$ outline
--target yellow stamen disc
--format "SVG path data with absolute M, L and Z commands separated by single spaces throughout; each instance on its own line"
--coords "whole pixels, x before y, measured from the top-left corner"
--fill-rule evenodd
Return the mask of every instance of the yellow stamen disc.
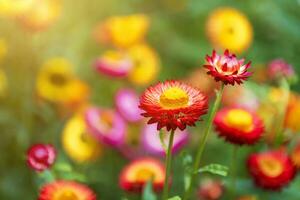
M 178 87 L 173 87 L 164 91 L 162 95 L 160 97 L 160 102 L 161 106 L 162 106 L 169 109 L 174 109 L 178 108 L 185 107 L 188 105 L 189 99 L 188 94 L 182 89 Z
M 70 189 L 66 189 L 64 190 L 59 193 L 58 194 L 54 199 L 55 200 L 79 200 L 79 198 L 77 194 L 73 191 Z
M 250 113 L 241 109 L 233 109 L 228 112 L 225 118 L 225 123 L 229 126 L 245 132 L 251 131 L 253 123 L 253 121 L 252 117 Z
M 153 177 L 154 179 L 154 172 L 152 170 L 144 168 L 143 168 L 139 170 L 136 175 L 136 180 L 139 181 L 143 181 L 141 182 L 149 180 Z
M 266 158 L 261 158 L 259 161 L 259 166 L 263 173 L 270 177 L 275 177 L 279 176 L 282 172 L 283 171 L 283 167 L 281 163 L 277 160 L 271 157 L 264 157 Z

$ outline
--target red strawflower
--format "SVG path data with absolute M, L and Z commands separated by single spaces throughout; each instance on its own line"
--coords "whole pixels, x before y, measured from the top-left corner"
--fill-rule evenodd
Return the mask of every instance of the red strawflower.
M 259 116 L 252 112 L 243 108 L 233 107 L 231 108 L 224 108 L 217 112 L 216 117 L 215 115 L 214 123 L 216 130 L 220 137 L 222 137 L 226 140 L 234 144 L 242 145 L 246 144 L 251 145 L 258 141 L 261 137 L 264 131 L 264 127 L 263 122 L 259 117 Z
M 206 59 L 207 63 L 203 66 L 209 71 L 206 73 L 214 77 L 216 81 L 222 81 L 225 85 L 229 84 L 234 85 L 235 83 L 240 84 L 242 84 L 244 80 L 245 80 L 252 74 L 246 70 L 250 67 L 251 62 L 248 63 L 244 65 L 244 59 L 239 60 L 237 59 L 235 54 L 230 54 L 228 50 L 225 50 L 224 54 L 222 55 L 218 55 L 214 49 L 211 56 L 206 55 Z
M 48 144 L 35 144 L 28 149 L 27 156 L 27 162 L 29 166 L 30 167 L 35 170 L 38 171 L 42 171 L 48 169 L 54 163 L 56 156 L 56 151 L 55 149 L 52 145 Z
M 262 188 L 273 190 L 278 190 L 290 183 L 294 178 L 296 173 L 296 169 L 288 155 L 282 151 L 269 151 L 262 153 L 255 153 L 249 156 L 247 164 L 248 164 L 248 169 L 256 184 L 258 186 Z
M 199 199 L 204 200 L 217 200 L 221 198 L 224 192 L 224 188 L 223 184 L 220 181 L 212 180 L 209 179 L 202 182 L 198 191 L 198 195 Z
M 145 113 L 141 114 L 145 117 L 149 117 L 151 118 L 148 122 L 148 124 L 157 123 L 157 129 L 159 130 L 164 127 L 166 127 L 168 131 L 177 129 L 184 130 L 188 126 L 194 126 L 196 121 L 198 121 L 201 116 L 207 112 L 208 104 L 207 97 L 197 89 L 191 86 L 181 82 L 177 81 L 165 81 L 154 86 L 150 86 L 144 93 L 141 97 L 140 102 L 140 107 Z
M 284 76 L 285 77 L 289 78 L 295 75 L 295 72 L 293 66 L 287 63 L 285 60 L 281 59 L 275 59 L 268 63 L 267 73 L 268 72 L 269 77 L 273 79 Z
M 96 200 L 96 196 L 95 194 L 90 188 L 83 184 L 78 183 L 74 181 L 59 180 L 61 181 L 57 181 L 46 184 L 41 188 L 38 200 Z
M 131 162 L 123 169 L 120 175 L 119 182 L 121 188 L 126 191 L 140 193 L 147 182 L 152 178 L 152 182 L 153 188 L 156 191 L 161 191 L 163 188 L 165 177 L 165 172 L 164 165 L 158 160 L 151 158 L 145 157 L 147 158 L 141 158 Z

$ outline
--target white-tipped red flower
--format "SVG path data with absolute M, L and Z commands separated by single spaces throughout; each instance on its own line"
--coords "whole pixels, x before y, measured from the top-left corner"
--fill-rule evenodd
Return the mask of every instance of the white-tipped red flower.
M 259 116 L 252 112 L 243 108 L 233 107 L 231 108 L 224 108 L 217 112 L 214 120 L 214 124 L 216 128 L 217 133 L 226 140 L 234 144 L 242 145 L 246 144 L 251 145 L 258 141 L 261 137 L 264 131 L 264 127 L 263 122 L 259 117 Z
M 288 155 L 282 151 L 269 151 L 262 153 L 255 153 L 249 156 L 247 164 L 248 165 L 248 169 L 256 184 L 258 186 L 265 189 L 278 190 L 282 188 L 291 182 L 295 176 L 296 172 L 296 169 Z
M 125 140 L 125 136 L 127 127 L 125 122 L 121 116 L 116 112 L 112 110 L 107 109 L 103 109 L 92 107 L 94 108 L 89 108 L 85 113 L 85 118 L 87 126 L 88 129 L 91 134 L 100 141 L 106 144 L 113 146 L 119 146 L 123 144 Z
M 161 143 L 159 134 L 161 134 L 157 130 L 155 125 L 145 125 L 142 131 L 142 141 L 143 147 L 146 151 L 155 155 L 163 156 L 165 155 L 165 151 Z M 180 130 L 176 130 L 175 132 L 173 144 L 172 151 L 173 154 L 178 152 L 179 151 L 187 144 L 189 136 L 189 134 L 186 129 L 182 131 Z M 169 139 L 170 135 L 168 133 L 164 132 L 164 139 L 166 145 Z
M 142 118 L 141 114 L 141 110 L 139 107 L 139 97 L 137 93 L 133 90 L 131 89 L 120 89 L 117 93 L 115 97 L 115 100 L 116 108 L 122 117 L 126 120 L 130 122 L 137 122 L 141 120 Z
M 27 162 L 29 166 L 30 167 L 35 170 L 38 171 L 43 171 L 51 167 L 55 161 L 56 157 L 56 151 L 54 147 L 52 145 L 48 144 L 35 144 L 28 149 L 27 154 Z
M 125 167 L 122 171 L 120 175 L 119 182 L 121 188 L 126 191 L 140 193 L 143 189 L 143 188 L 150 179 L 152 179 L 153 189 L 156 191 L 161 191 L 163 187 L 165 178 L 165 171 L 164 166 L 160 161 L 153 158 L 145 157 L 146 158 L 141 158 L 133 161 L 126 166 Z
M 206 60 L 207 62 L 204 66 L 208 71 L 206 72 L 210 75 L 214 77 L 216 81 L 222 81 L 225 85 L 229 84 L 234 85 L 235 83 L 240 84 L 242 84 L 244 80 L 245 80 L 252 74 L 246 70 L 250 67 L 251 62 L 244 64 L 244 59 L 242 59 L 238 60 L 235 54 L 230 54 L 228 50 L 225 50 L 224 54 L 222 55 L 218 55 L 215 50 L 212 52 L 212 56 L 206 56 Z
M 128 75 L 133 66 L 133 64 L 130 57 L 126 54 L 120 51 L 106 51 L 101 57 L 96 60 L 95 65 L 96 70 L 99 72 L 112 77 L 124 77 Z
M 38 200 L 95 200 L 97 199 L 96 195 L 90 188 L 83 184 L 75 182 L 76 181 L 58 180 L 60 181 L 56 181 L 43 185 L 40 191 L 39 195 Z
M 166 126 L 168 131 L 177 129 L 184 130 L 188 126 L 194 126 L 196 121 L 198 121 L 202 115 L 206 113 L 208 106 L 207 97 L 203 94 L 197 89 L 191 86 L 181 82 L 177 81 L 165 81 L 154 86 L 150 86 L 144 93 L 141 97 L 140 102 L 140 108 L 145 111 L 142 115 L 145 117 L 150 117 L 148 124 L 157 123 L 157 129 L 159 130 Z

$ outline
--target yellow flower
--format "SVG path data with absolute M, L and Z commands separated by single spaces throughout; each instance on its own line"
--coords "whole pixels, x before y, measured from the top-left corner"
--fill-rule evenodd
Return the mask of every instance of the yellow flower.
M 0 16 L 10 17 L 14 17 L 18 16 L 30 8 L 36 0 L 1 0 L 0 3 Z
M 85 101 L 87 99 L 89 91 L 88 90 L 88 86 L 84 83 L 76 78 L 71 69 L 71 65 L 69 61 L 63 58 L 52 58 L 45 63 L 41 69 L 38 75 L 37 80 L 37 91 L 39 96 L 49 101 L 54 103 L 71 104 L 78 104 Z
M 77 162 L 84 162 L 94 160 L 101 155 L 101 148 L 100 143 L 93 138 L 87 131 L 86 125 L 84 119 L 82 115 L 77 114 L 70 119 L 69 120 L 65 126 L 65 127 L 62 134 L 62 141 L 63 147 L 68 156 L 72 159 Z
M 287 109 L 285 121 L 285 127 L 289 128 L 291 130 L 296 133 L 298 133 L 300 130 L 300 117 L 299 119 L 300 113 L 300 97 L 298 96 L 292 96 L 290 99 L 290 101 Z
M 110 42 L 117 47 L 124 48 L 126 48 L 138 43 L 142 41 L 148 29 L 149 25 L 149 21 L 148 17 L 142 14 L 133 14 L 135 15 L 121 16 L 117 16 L 109 18 L 105 21 L 102 27 L 102 33 L 106 35 L 104 37 L 101 33 L 98 37 L 104 38 L 106 38 Z
M 62 4 L 60 0 L 35 0 L 33 5 L 29 9 L 22 13 L 23 14 L 19 17 L 19 21 L 22 25 L 30 30 L 35 31 L 43 30 L 47 28 L 54 23 L 59 16 L 61 11 L 61 4 Z
M 6 75 L 3 71 L 3 70 L 0 69 L 0 96 L 4 96 L 6 92 L 7 86 L 7 80 Z
M 158 73 L 160 68 L 159 65 L 159 59 L 157 55 L 153 49 L 152 49 L 147 45 L 143 44 L 139 44 L 134 46 L 129 49 L 129 54 L 133 62 L 133 68 L 129 74 L 129 80 L 133 83 L 137 85 L 146 85 L 156 79 Z
M 214 47 L 217 48 L 224 49 L 222 50 L 228 49 L 233 52 L 237 53 L 241 53 L 249 47 L 252 42 L 253 36 L 253 31 L 252 26 L 247 18 L 244 14 L 237 10 L 233 8 L 226 7 L 222 7 L 215 10 L 211 13 L 206 23 L 206 31 L 209 39 Z
M 7 45 L 5 40 L 4 39 L 0 39 L 0 61 L 6 56 L 7 50 Z

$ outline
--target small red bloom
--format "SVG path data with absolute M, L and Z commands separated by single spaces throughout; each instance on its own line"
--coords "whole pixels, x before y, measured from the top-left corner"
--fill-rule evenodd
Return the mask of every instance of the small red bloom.
M 222 81 L 225 85 L 229 84 L 234 85 L 235 83 L 240 84 L 242 84 L 244 80 L 245 80 L 252 74 L 246 70 L 250 67 L 251 62 L 248 63 L 244 65 L 244 59 L 239 60 L 237 59 L 235 54 L 230 54 L 228 50 L 225 50 L 224 54 L 222 55 L 218 55 L 214 49 L 212 56 L 206 56 L 206 60 L 207 62 L 208 63 L 203 66 L 208 70 L 207 74 L 209 74 L 214 77 L 216 81 Z
M 281 59 L 275 59 L 268 63 L 268 67 L 267 69 L 269 77 L 274 79 L 280 77 L 284 76 L 288 78 L 294 76 L 295 74 L 295 72 L 293 66 L 287 63 L 285 60 Z
M 48 169 L 54 162 L 56 157 L 56 153 L 55 149 L 52 145 L 48 144 L 35 144 L 28 149 L 27 156 L 27 162 L 29 166 L 33 169 L 37 171 L 42 171 Z
M 46 184 L 41 188 L 38 200 L 96 200 L 96 196 L 94 192 L 89 188 L 85 185 L 73 181 L 59 180 L 61 181 L 57 181 Z
M 148 124 L 157 123 L 157 129 L 159 130 L 164 127 L 166 127 L 168 131 L 177 129 L 184 130 L 188 126 L 194 126 L 196 121 L 198 121 L 201 116 L 207 112 L 208 104 L 207 97 L 197 89 L 191 86 L 181 82 L 177 81 L 166 81 L 150 87 L 145 91 L 140 100 L 140 108 L 146 112 L 142 114 L 144 117 L 148 117 L 152 118 L 148 122 Z
M 151 158 L 146 158 L 141 158 L 134 161 L 133 161 L 125 167 L 122 171 L 120 175 L 119 183 L 121 188 L 126 191 L 140 193 L 143 189 L 144 185 L 152 178 L 153 189 L 156 191 L 161 191 L 163 187 L 165 178 L 165 172 L 164 165 L 158 160 Z
M 257 186 L 267 189 L 274 190 L 278 190 L 285 186 L 292 181 L 296 173 L 296 169 L 288 155 L 282 151 L 269 151 L 263 153 L 253 154 L 249 156 L 248 161 L 248 167 L 249 171 L 253 178 Z
M 255 113 L 251 112 L 246 109 L 242 108 L 238 108 L 232 107 L 234 108 L 224 108 L 219 111 L 216 115 L 214 120 L 214 124 L 218 133 L 220 137 L 224 137 L 228 141 L 234 144 L 242 145 L 245 144 L 251 145 L 258 141 L 261 137 L 264 131 L 264 127 L 263 122 Z
M 199 199 L 204 200 L 216 200 L 220 199 L 223 194 L 224 190 L 223 184 L 219 181 L 211 180 L 209 179 L 202 182 L 198 191 L 198 195 Z

